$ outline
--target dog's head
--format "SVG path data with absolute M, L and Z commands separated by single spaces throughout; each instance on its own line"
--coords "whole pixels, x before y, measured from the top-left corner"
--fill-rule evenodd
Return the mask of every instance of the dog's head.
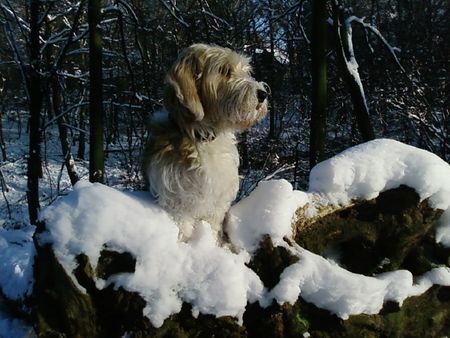
M 243 130 L 248 128 L 263 118 L 267 112 L 267 105 L 268 87 L 265 83 L 256 81 L 250 74 L 251 70 L 248 58 L 229 49 L 202 44 L 195 44 L 182 51 L 179 57 L 168 73 L 166 79 L 167 87 L 165 95 L 165 105 L 171 116 L 186 136 L 193 138 L 209 139 L 221 131 L 238 129 Z

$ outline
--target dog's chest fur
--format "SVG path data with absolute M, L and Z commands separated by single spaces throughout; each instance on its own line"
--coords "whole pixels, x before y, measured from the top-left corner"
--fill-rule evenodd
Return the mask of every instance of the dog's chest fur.
M 168 210 L 180 224 L 184 235 L 188 236 L 192 229 L 188 228 L 197 220 L 204 220 L 209 222 L 215 230 L 219 231 L 225 214 L 235 197 L 239 187 L 239 179 L 238 172 L 239 158 L 233 133 L 220 133 L 213 141 L 194 142 L 177 134 L 172 134 L 165 129 L 165 134 L 159 134 L 157 130 L 153 130 L 158 134 L 149 145 L 146 167 L 146 173 L 149 180 L 150 190 L 157 199 L 159 204 Z
M 239 186 L 238 168 L 239 164 L 239 157 L 235 142 L 235 136 L 231 133 L 219 134 L 213 141 L 200 143 L 197 147 L 200 165 L 199 167 L 200 175 L 204 175 L 205 190 L 205 199 L 210 199 L 216 204 L 219 204 L 221 200 L 227 201 L 226 211 L 235 197 Z M 214 205 L 212 209 L 218 207 Z

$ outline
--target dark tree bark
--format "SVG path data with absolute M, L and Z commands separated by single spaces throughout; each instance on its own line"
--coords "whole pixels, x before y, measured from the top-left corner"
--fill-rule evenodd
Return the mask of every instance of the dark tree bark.
M 29 121 L 30 130 L 29 135 L 29 150 L 27 180 L 27 198 L 30 222 L 32 224 L 36 224 L 38 219 L 38 212 L 40 207 L 39 202 L 39 178 L 42 177 L 41 157 L 41 153 L 40 149 L 41 143 L 40 116 L 42 103 L 41 78 L 39 70 L 40 66 L 40 37 L 39 33 L 40 25 L 39 21 L 40 17 L 40 0 L 30 0 L 30 33 L 29 33 L 30 47 L 29 89 L 30 99 L 30 104 L 29 108 L 30 112 Z
M 3 127 L 2 120 L 4 112 L 4 107 L 3 94 L 5 79 L 3 78 L 3 74 L 0 73 L 0 148 L 2 155 L 3 161 L 7 161 L 6 146 L 4 141 L 3 132 Z
M 104 157 L 103 134 L 103 100 L 102 89 L 103 85 L 102 76 L 102 35 L 100 26 L 101 20 L 101 0 L 88 0 L 88 7 L 89 41 L 89 65 L 90 81 L 89 104 L 90 128 L 90 153 L 89 180 L 92 182 L 104 182 Z
M 273 78 L 275 69 L 274 65 L 275 59 L 274 55 L 275 43 L 274 33 L 273 20 L 271 15 L 269 15 L 269 30 L 270 50 L 270 54 L 271 58 L 270 62 L 269 85 L 270 83 L 272 94 L 272 99 L 271 108 L 269 111 L 269 117 L 270 121 L 269 128 L 269 139 L 275 139 L 277 134 L 276 127 L 276 106 L 275 108 L 276 103 L 274 98 L 276 94 L 276 90 L 275 90 Z M 272 0 L 268 0 L 269 9 L 273 8 L 272 4 Z
M 2 107 L 0 111 L 0 148 L 2 155 L 2 160 L 5 161 L 7 160 L 6 146 L 4 141 L 3 130 L 2 117 L 4 109 L 2 104 Z
M 38 230 L 34 237 L 36 249 L 36 256 L 34 266 L 34 273 L 33 300 L 34 304 L 33 311 L 33 315 L 35 323 L 34 327 L 38 337 L 72 337 L 76 338 L 87 337 L 99 337 L 95 326 L 96 314 L 93 310 L 92 301 L 85 295 L 79 291 L 56 258 L 50 244 L 39 244 L 38 235 L 43 231 Z M 45 224 L 42 224 L 42 228 L 45 229 Z
M 80 131 L 79 134 L 78 139 L 78 143 L 77 158 L 83 160 L 85 159 L 85 142 L 86 136 L 85 132 Z M 86 126 L 85 125 L 86 111 L 85 107 L 80 107 L 79 112 L 79 126 L 78 126 L 80 130 L 84 131 Z
M 310 127 L 310 166 L 311 168 L 318 162 L 324 159 L 324 154 L 326 131 L 327 85 L 327 61 L 326 57 L 327 49 L 327 24 L 326 20 L 328 15 L 327 11 L 326 0 L 315 0 L 312 4 L 312 37 L 311 41 L 312 63 L 312 105 Z

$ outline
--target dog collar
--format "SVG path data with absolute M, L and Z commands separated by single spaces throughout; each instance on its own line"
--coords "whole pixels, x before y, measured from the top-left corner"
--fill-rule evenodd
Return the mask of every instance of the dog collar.
M 196 140 L 194 141 L 205 143 L 214 141 L 216 138 L 216 133 L 213 131 L 208 131 L 205 133 L 199 130 L 194 130 L 192 135 L 187 135 L 192 137 Z M 169 121 L 173 126 L 175 128 L 182 134 L 187 134 L 182 130 L 184 129 L 180 128 L 176 121 L 170 113 L 168 115 L 168 119 Z
M 215 140 L 216 136 L 217 135 L 213 132 L 215 131 L 207 132 L 207 135 L 204 135 L 197 130 L 195 130 L 194 133 L 195 139 L 200 142 L 211 142 Z

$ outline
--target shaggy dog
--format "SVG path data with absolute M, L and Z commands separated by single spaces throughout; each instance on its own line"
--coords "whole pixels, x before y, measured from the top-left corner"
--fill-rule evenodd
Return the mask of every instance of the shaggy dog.
M 190 237 L 195 226 L 200 221 L 207 221 L 214 230 L 220 233 L 225 215 L 236 195 L 239 187 L 239 178 L 238 174 L 239 158 L 234 133 L 248 128 L 263 118 L 267 112 L 268 87 L 265 83 L 255 81 L 250 74 L 251 69 L 248 58 L 227 48 L 202 44 L 194 44 L 181 52 L 177 60 L 166 76 L 166 89 L 164 99 L 165 111 L 154 116 L 150 124 L 150 138 L 146 151 L 144 170 L 149 183 L 150 190 L 159 204 L 171 214 L 180 226 L 181 238 L 186 239 Z

